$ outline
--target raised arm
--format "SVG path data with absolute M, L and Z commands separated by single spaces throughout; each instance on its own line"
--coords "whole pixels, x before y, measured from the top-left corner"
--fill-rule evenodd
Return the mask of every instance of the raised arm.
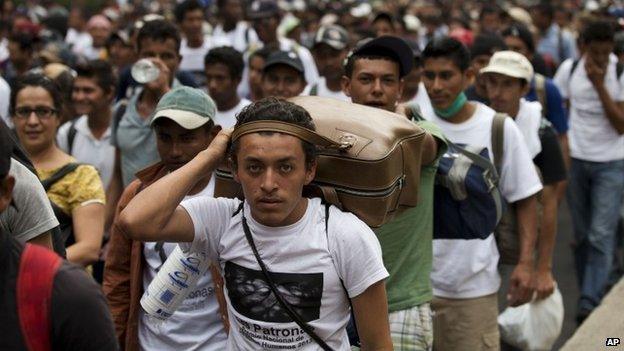
M 222 130 L 214 139 L 208 148 L 200 153 L 192 160 L 182 167 L 157 181 L 136 195 L 121 213 L 116 224 L 118 229 L 134 240 L 149 241 L 187 242 L 194 240 L 194 228 L 190 216 L 179 204 L 197 182 L 215 169 L 224 156 L 230 136 L 232 130 Z

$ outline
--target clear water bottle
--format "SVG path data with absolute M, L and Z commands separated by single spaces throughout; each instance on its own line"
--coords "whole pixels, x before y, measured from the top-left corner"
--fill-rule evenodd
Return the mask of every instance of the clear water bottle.
M 183 252 L 178 245 L 167 259 L 142 296 L 140 303 L 146 313 L 154 320 L 159 320 L 163 321 L 169 318 L 177 309 L 182 302 L 195 287 L 200 277 L 205 274 L 208 270 L 210 262 L 205 253 L 192 251 Z
M 160 74 L 160 69 L 149 59 L 145 58 L 141 59 L 134 64 L 131 69 L 131 74 L 134 80 L 141 84 L 149 83 L 157 79 Z

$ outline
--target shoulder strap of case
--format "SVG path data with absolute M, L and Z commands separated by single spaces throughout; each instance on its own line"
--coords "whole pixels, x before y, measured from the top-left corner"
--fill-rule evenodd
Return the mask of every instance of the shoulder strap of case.
M 39 246 L 31 244 L 26 244 L 20 260 L 19 272 L 17 280 L 17 308 L 20 326 L 23 338 L 28 350 L 45 351 L 51 350 L 50 332 L 51 328 L 50 320 L 51 301 L 54 277 L 62 262 L 61 258 L 51 251 Z

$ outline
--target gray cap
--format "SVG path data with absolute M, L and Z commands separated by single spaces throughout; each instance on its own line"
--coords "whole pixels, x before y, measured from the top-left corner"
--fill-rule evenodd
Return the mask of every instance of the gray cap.
M 324 25 L 319 28 L 315 35 L 314 42 L 314 46 L 321 44 L 326 44 L 336 50 L 342 50 L 346 48 L 349 42 L 349 36 L 347 31 L 343 27 L 336 25 Z
M 181 86 L 173 89 L 163 95 L 157 105 L 151 124 L 160 118 L 167 118 L 172 120 L 184 128 L 190 130 L 198 128 L 210 121 L 214 118 L 216 111 L 216 106 L 212 99 L 202 90 L 185 86 Z
M 269 55 L 267 59 L 263 68 L 263 71 L 266 71 L 269 67 L 280 64 L 286 65 L 291 67 L 303 74 L 305 70 L 302 62 L 298 55 L 293 51 L 275 51 Z

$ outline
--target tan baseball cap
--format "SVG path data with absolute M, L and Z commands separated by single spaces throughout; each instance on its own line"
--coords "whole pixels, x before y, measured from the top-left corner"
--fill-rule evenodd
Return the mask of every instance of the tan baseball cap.
M 534 71 L 531 62 L 523 55 L 517 52 L 506 50 L 508 51 L 500 51 L 493 54 L 489 62 L 488 66 L 480 70 L 480 73 L 497 73 L 508 76 L 525 80 L 530 83 L 534 75 Z

